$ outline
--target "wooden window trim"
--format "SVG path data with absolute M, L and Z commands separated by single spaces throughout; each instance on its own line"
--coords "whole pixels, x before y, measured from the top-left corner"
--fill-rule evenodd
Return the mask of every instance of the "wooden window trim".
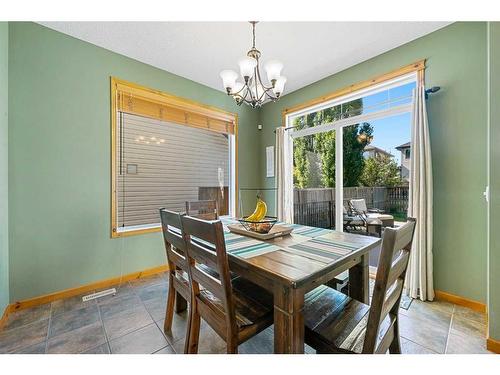
M 425 64 L 426 60 L 422 59 L 413 63 L 392 71 L 367 80 L 356 83 L 332 92 L 285 109 L 282 112 L 282 126 L 286 126 L 286 120 L 287 116 L 294 113 L 332 100 L 355 92 L 360 90 L 365 89 L 396 78 L 414 72 L 418 72 L 418 81 L 423 83 L 424 77 Z
M 227 134 L 234 135 L 234 167 L 235 173 L 234 200 L 238 203 L 238 115 L 221 109 L 143 86 L 117 78 L 111 77 L 110 81 L 111 121 L 111 237 L 116 238 L 162 231 L 160 227 L 156 227 L 118 232 L 117 220 L 116 167 L 117 163 L 116 156 L 116 137 L 117 113 L 119 109 L 127 113 L 143 116 L 155 119 Z M 132 106 L 127 108 L 127 104 L 124 100 L 130 99 L 135 100 L 136 107 Z

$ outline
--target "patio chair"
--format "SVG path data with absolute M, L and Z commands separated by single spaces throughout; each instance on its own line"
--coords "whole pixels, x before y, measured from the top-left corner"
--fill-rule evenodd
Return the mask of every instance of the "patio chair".
M 377 219 L 381 221 L 383 227 L 394 227 L 394 217 L 389 214 L 385 214 L 383 210 L 377 209 L 368 209 L 366 203 L 366 199 L 351 199 L 350 203 L 353 210 L 356 214 L 363 216 L 368 220 L 373 219 Z
M 369 217 L 362 212 L 355 210 L 349 202 L 347 202 L 348 209 L 344 203 L 343 210 L 343 226 L 345 232 L 365 232 L 369 235 L 375 235 L 381 238 L 383 222 L 376 218 Z

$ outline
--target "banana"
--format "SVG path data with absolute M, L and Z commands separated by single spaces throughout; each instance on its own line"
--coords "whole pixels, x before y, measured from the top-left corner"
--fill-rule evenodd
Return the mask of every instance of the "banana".
M 249 216 L 248 216 L 246 220 L 249 221 L 255 221 L 255 218 L 259 215 L 259 211 L 261 208 L 260 204 L 259 206 L 259 201 L 258 201 L 255 209 L 253 213 Z
M 262 200 L 261 199 L 258 203 L 261 207 L 259 211 L 259 215 L 255 218 L 255 221 L 261 221 L 266 216 L 267 212 L 267 207 L 266 203 Z
M 267 206 L 265 202 L 259 198 L 258 199 L 257 204 L 255 209 L 254 212 L 245 220 L 250 221 L 257 222 L 262 220 L 265 216 L 267 212 Z

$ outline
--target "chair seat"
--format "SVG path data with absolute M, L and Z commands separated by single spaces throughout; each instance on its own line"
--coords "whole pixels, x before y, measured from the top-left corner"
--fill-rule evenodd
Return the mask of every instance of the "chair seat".
M 236 318 L 238 327 L 244 327 L 260 323 L 264 321 L 273 320 L 273 298 L 271 294 L 255 284 L 241 277 L 232 280 Z M 224 314 L 224 309 L 220 300 L 209 291 L 205 289 L 200 291 L 200 297 L 214 307 L 216 312 L 222 315 Z
M 393 216 L 389 214 L 373 213 L 368 213 L 367 216 L 370 219 L 387 220 L 393 220 L 394 218 Z
M 348 225 L 363 226 L 365 225 L 365 221 L 364 221 L 359 217 L 350 217 L 349 219 L 345 220 L 348 221 Z M 382 225 L 382 221 L 378 218 L 373 218 L 369 217 L 366 219 L 366 223 L 370 225 Z
M 305 324 L 305 339 L 306 343 L 320 352 L 347 353 L 360 353 L 362 352 L 368 317 L 370 307 L 369 306 L 351 298 L 344 294 L 333 289 L 323 285 L 315 289 L 307 294 L 305 300 L 304 318 Z M 380 327 L 379 340 L 383 337 L 397 318 L 389 314 L 384 320 Z

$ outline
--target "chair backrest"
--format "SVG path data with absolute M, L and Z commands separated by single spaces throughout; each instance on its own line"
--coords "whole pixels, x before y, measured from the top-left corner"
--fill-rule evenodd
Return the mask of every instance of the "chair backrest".
M 202 200 L 198 201 L 185 201 L 186 209 L 186 215 L 206 220 L 217 220 L 219 216 L 218 209 L 218 204 L 216 200 Z
M 182 234 L 182 227 L 181 216 L 179 213 L 167 210 L 164 208 L 160 208 L 160 215 L 165 246 L 168 264 L 171 270 L 176 269 L 173 267 L 177 267 L 187 272 L 188 271 L 186 256 L 186 244 Z
M 414 218 L 408 218 L 408 222 L 398 228 L 386 228 L 383 235 L 382 246 L 377 271 L 376 277 L 363 348 L 363 353 L 372 353 L 385 352 L 392 339 L 387 335 L 378 342 L 380 329 L 382 323 L 389 313 L 396 317 L 398 313 L 405 277 L 410 255 L 416 222 Z
M 208 221 L 184 215 L 181 219 L 187 248 L 187 256 L 189 275 L 194 296 L 200 295 L 200 285 L 220 300 L 224 311 L 227 326 L 230 327 L 231 332 L 236 332 L 237 327 L 229 266 L 226 250 L 225 242 L 222 223 L 219 221 Z M 217 275 L 207 273 L 207 267 L 212 270 L 216 271 Z M 206 267 L 199 267 L 201 265 Z
M 354 210 L 364 213 L 366 213 L 368 210 L 365 199 L 351 199 L 351 204 Z

